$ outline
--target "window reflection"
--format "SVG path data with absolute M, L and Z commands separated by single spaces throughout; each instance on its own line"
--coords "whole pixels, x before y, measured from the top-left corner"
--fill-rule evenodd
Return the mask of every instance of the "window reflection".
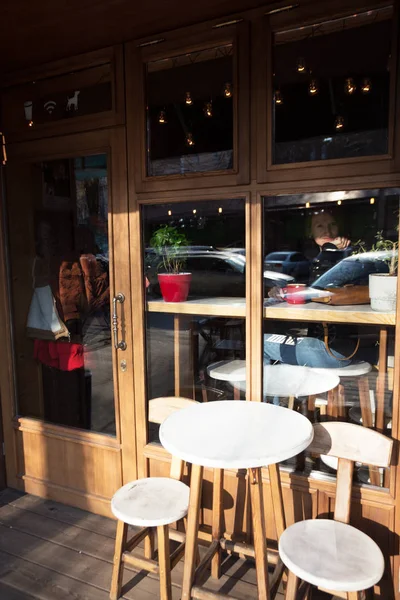
M 273 197 L 264 199 L 264 247 L 266 268 L 291 276 L 289 284 L 274 287 L 265 297 L 264 342 L 264 400 L 299 410 L 312 420 L 339 419 L 375 428 L 390 436 L 393 393 L 391 377 L 394 353 L 394 334 L 397 281 L 399 194 L 397 189 Z M 359 482 L 387 486 L 387 474 L 359 464 L 355 476 Z M 316 461 L 310 456 L 306 461 L 288 462 L 293 467 L 301 470 L 334 473 L 336 466 L 327 460 Z M 374 299 L 374 282 L 377 278 L 379 290 L 377 304 Z M 285 371 L 285 377 L 279 387 L 280 370 Z M 394 285 L 386 294 L 385 288 Z M 274 386 L 270 386 L 273 372 Z
M 388 153 L 388 127 L 392 8 L 385 7 L 374 10 L 286 31 L 278 32 L 274 35 L 273 94 L 273 163 L 278 164 L 376 155 Z

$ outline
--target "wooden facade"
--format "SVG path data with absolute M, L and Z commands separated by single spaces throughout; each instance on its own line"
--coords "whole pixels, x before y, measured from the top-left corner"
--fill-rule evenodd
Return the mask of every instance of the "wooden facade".
M 263 276 L 263 197 L 267 195 L 389 187 L 400 188 L 400 65 L 398 59 L 399 1 L 394 2 L 392 43 L 389 130 L 389 145 L 387 155 L 290 165 L 271 164 L 271 33 L 380 6 L 380 2 L 331 0 L 323 3 L 301 2 L 299 9 L 276 11 L 264 7 L 84 54 L 9 75 L 3 83 L 2 100 L 3 130 L 6 134 L 8 161 L 3 170 L 7 203 L 2 203 L 0 262 L 0 330 L 3 343 L 0 352 L 0 385 L 8 486 L 109 517 L 109 498 L 122 483 L 147 475 L 168 475 L 170 458 L 160 445 L 148 442 L 146 362 L 146 300 L 143 273 L 144 253 L 141 228 L 141 207 L 159 204 L 239 198 L 244 200 L 247 261 L 246 301 L 241 308 L 226 309 L 225 316 L 246 318 L 247 397 L 259 402 L 262 398 L 262 323 L 265 316 L 285 319 L 284 315 L 264 313 Z M 27 187 L 32 162 L 100 153 L 107 154 L 110 166 L 109 211 L 110 271 L 112 296 L 124 292 L 124 331 L 127 351 L 113 350 L 114 391 L 116 415 L 116 436 L 112 437 L 93 432 L 50 424 L 40 419 L 20 416 L 15 406 L 19 393 L 30 394 L 30 383 L 38 375 L 24 368 L 24 352 L 16 349 L 24 346 L 24 318 L 13 321 L 10 316 L 27 314 L 31 297 L 29 278 L 34 251 L 31 225 L 23 216 L 31 200 Z M 146 170 L 144 63 L 178 53 L 185 54 L 219 43 L 231 43 L 235 46 L 234 165 L 228 173 L 211 172 L 184 176 L 147 177 Z M 400 432 L 400 331 L 396 327 L 392 434 L 396 446 L 387 489 L 364 486 L 353 486 L 352 523 L 370 534 L 378 543 L 386 556 L 387 572 L 377 592 L 382 599 L 400 598 L 400 513 L 398 506 L 400 483 L 397 448 Z M 94 69 L 103 69 L 111 88 L 112 105 L 96 113 L 27 127 L 22 108 L 32 91 L 39 99 L 62 88 L 63 77 L 88 86 Z M 287 523 L 332 512 L 335 486 L 333 482 L 281 471 Z M 225 474 L 225 495 L 242 500 L 226 508 L 224 515 L 227 532 L 248 531 L 246 482 L 234 472 Z M 210 533 L 211 478 L 206 469 L 203 505 L 204 537 Z M 268 538 L 276 539 L 267 470 L 264 474 Z M 10 252 L 21 253 L 17 272 L 9 273 Z M 400 322 L 400 303 L 394 320 L 381 319 L 381 328 Z M 368 323 L 368 317 L 352 314 L 347 321 Z M 16 379 L 16 368 L 24 373 L 26 390 Z M 8 229 L 9 218 L 19 225 L 17 230 Z M 192 314 L 204 314 L 204 308 L 195 308 Z

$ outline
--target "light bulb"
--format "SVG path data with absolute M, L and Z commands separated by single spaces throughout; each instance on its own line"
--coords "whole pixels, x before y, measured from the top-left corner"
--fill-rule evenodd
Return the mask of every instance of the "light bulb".
M 170 210 L 168 210 L 168 216 L 172 216 L 172 211 Z
M 280 91 L 278 90 L 276 90 L 274 96 L 275 104 L 279 105 L 283 104 L 283 99 Z
M 305 61 L 303 57 L 299 57 L 297 60 L 297 63 L 296 67 L 298 72 L 301 73 L 305 73 L 306 69 Z
M 210 101 L 211 102 L 207 102 L 204 107 L 204 113 L 206 117 L 212 117 L 213 115 L 212 106 L 212 102 Z
M 345 124 L 344 119 L 342 116 L 337 116 L 335 120 L 335 124 L 334 125 L 336 130 L 341 130 L 343 129 Z
M 372 197 L 370 199 L 370 203 L 372 206 L 375 202 L 375 199 L 376 198 Z
M 309 84 L 308 89 L 308 91 L 309 95 L 313 96 L 317 94 L 319 90 L 317 82 L 315 79 L 312 79 Z
M 198 213 L 197 212 L 196 208 L 195 210 L 194 208 L 192 212 L 194 213 L 192 214 L 194 214 Z
M 337 203 L 339 206 L 343 203 L 342 202 L 341 200 L 338 200 Z
M 193 104 L 193 100 L 192 99 L 191 94 L 190 92 L 186 92 L 185 101 L 185 102 L 187 105 L 191 105 Z
M 186 142 L 187 146 L 191 147 L 195 145 L 195 143 L 193 138 L 193 134 L 190 132 L 188 132 L 186 138 Z
M 224 88 L 224 96 L 227 98 L 231 98 L 232 96 L 232 84 L 228 82 L 226 82 Z
M 368 94 L 371 90 L 371 80 L 368 78 L 364 78 L 361 90 L 363 94 Z
M 306 202 L 305 208 L 306 206 L 306 208 L 310 208 L 310 202 Z
M 160 124 L 164 124 L 168 122 L 167 121 L 166 114 L 164 110 L 161 110 L 159 114 L 158 121 Z
M 33 127 L 34 123 L 33 120 L 30 120 L 28 124 L 29 127 Z
M 353 78 L 347 78 L 345 82 L 345 91 L 348 95 L 352 95 L 356 90 L 356 86 L 354 81 Z

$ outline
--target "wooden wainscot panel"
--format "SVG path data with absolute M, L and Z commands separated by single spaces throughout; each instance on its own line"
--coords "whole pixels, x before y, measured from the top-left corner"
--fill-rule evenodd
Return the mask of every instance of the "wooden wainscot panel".
M 97 434 L 77 431 L 75 435 L 70 429 L 48 425 L 29 419 L 21 419 L 15 430 L 16 440 L 19 451 L 18 477 L 21 483 L 20 488 L 29 493 L 48 498 L 111 517 L 108 501 L 122 484 L 120 446 L 116 440 Z
M 380 504 L 359 499 L 354 499 L 351 506 L 350 520 L 350 524 L 361 530 L 372 538 L 378 545 L 384 554 L 386 567 L 384 576 L 382 580 L 375 588 L 375 594 L 385 600 L 391 600 L 395 598 L 394 587 L 391 568 L 392 566 L 395 544 L 394 522 L 395 512 L 395 506 Z M 334 508 L 334 495 L 329 493 L 319 492 L 319 504 L 318 508 L 319 518 L 327 517 L 332 519 Z
M 34 69 L 21 74 L 18 80 L 8 82 L 8 86 L 2 92 L 2 119 L 3 129 L 9 142 L 43 138 L 51 135 L 77 132 L 124 123 L 124 106 L 122 52 L 122 47 L 117 46 L 93 53 L 45 65 L 39 69 Z

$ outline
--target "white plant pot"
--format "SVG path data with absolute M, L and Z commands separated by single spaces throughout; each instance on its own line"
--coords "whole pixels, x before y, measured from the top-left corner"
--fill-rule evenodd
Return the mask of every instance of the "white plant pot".
M 383 273 L 381 274 L 369 274 L 369 294 L 371 302 L 371 307 L 373 310 L 382 312 L 395 311 L 396 309 L 397 281 L 397 276 L 392 276 Z

